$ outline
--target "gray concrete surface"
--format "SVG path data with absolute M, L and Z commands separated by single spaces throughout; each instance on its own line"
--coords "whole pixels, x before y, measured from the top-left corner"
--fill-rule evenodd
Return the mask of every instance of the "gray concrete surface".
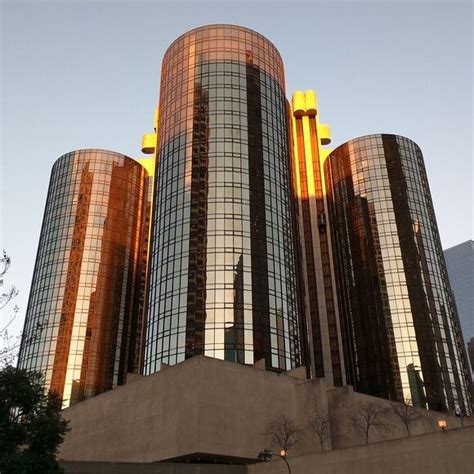
M 384 441 L 356 447 L 341 449 L 305 456 L 296 457 L 288 459 L 293 474 L 434 474 L 474 474 L 474 426 L 464 428 L 414 436 L 407 438 Z M 288 474 L 288 470 L 282 461 L 248 466 L 247 474 Z
M 283 415 L 293 420 L 299 429 L 297 445 L 290 450 L 290 456 L 307 456 L 321 451 L 318 439 L 308 428 L 309 417 L 317 412 L 330 414 L 331 436 L 324 449 L 334 449 L 332 456 L 343 456 L 343 449 L 365 443 L 364 435 L 354 427 L 353 418 L 365 406 L 375 406 L 382 410 L 382 427 L 371 429 L 369 442 L 375 442 L 406 437 L 405 428 L 392 412 L 390 402 L 356 393 L 349 386 L 327 390 L 324 379 L 306 380 L 302 369 L 283 374 L 262 370 L 261 364 L 251 367 L 199 356 L 149 376 L 136 378 L 132 382 L 78 404 L 63 411 L 63 416 L 70 421 L 71 429 L 60 449 L 59 458 L 68 461 L 119 462 L 150 463 L 184 457 L 197 453 L 227 457 L 254 459 L 263 448 L 280 449 L 272 445 L 267 430 L 268 423 Z M 423 411 L 423 417 L 411 426 L 412 435 L 438 432 L 437 419 L 447 419 L 449 429 L 459 426 L 460 421 L 456 418 L 434 412 Z M 415 435 L 405 441 L 397 440 L 392 446 L 415 444 Z
M 409 438 L 384 441 L 355 447 L 336 450 L 305 456 L 289 457 L 288 461 L 293 474 L 344 474 L 348 473 L 355 474 L 471 474 L 474 470 L 474 427 L 414 436 Z M 276 461 L 245 466 L 193 464 L 156 463 L 152 464 L 130 463 L 65 462 L 61 463 L 67 474 L 288 474 L 287 466 L 281 461 Z
M 149 464 L 137 463 L 109 463 L 87 462 L 76 462 L 70 461 L 60 463 L 67 474 L 246 474 L 247 470 L 245 466 L 197 464 L 190 465 L 186 464 L 164 463 Z

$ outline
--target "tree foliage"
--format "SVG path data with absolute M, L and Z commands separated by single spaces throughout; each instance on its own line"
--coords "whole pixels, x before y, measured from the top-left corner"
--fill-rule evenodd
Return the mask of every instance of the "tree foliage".
M 461 399 L 462 398 L 455 397 L 454 400 L 455 408 L 453 414 L 455 416 L 459 418 L 461 426 L 463 429 L 466 418 L 466 417 L 469 418 L 473 415 L 469 409 L 466 404 L 465 400 Z
M 324 447 L 326 442 L 330 437 L 330 425 L 329 414 L 326 412 L 317 412 L 309 418 L 308 423 L 308 427 L 311 432 L 318 438 L 320 445 L 321 451 L 324 451 Z
M 381 432 L 387 429 L 387 425 L 383 418 L 386 410 L 373 404 L 369 404 L 359 407 L 357 411 L 352 418 L 353 426 L 359 431 L 364 434 L 366 444 L 369 444 L 369 436 L 372 429 L 374 429 Z
M 0 258 L 0 286 L 4 286 L 4 276 L 7 272 L 11 264 L 11 258 L 7 254 L 5 250 L 3 250 L 3 254 Z M 15 286 L 11 286 L 6 292 L 2 290 L 2 292 L 0 295 L 0 309 L 3 309 L 11 300 L 17 296 L 18 292 L 17 288 Z
M 423 414 L 419 408 L 413 406 L 411 399 L 405 399 L 402 403 L 392 402 L 391 405 L 393 412 L 403 424 L 406 430 L 408 438 L 411 436 L 411 426 L 419 420 L 423 418 Z
M 42 374 L 38 372 L 33 372 L 9 366 L 0 371 L 0 473 L 5 474 L 56 473 L 63 472 L 56 460 L 56 453 L 68 429 L 68 422 L 61 418 L 61 398 L 55 393 L 44 393 Z
M 0 326 L 0 369 L 8 366 L 15 365 L 20 350 L 21 344 L 29 344 L 39 338 L 48 321 L 45 319 L 42 321 L 36 321 L 27 331 L 26 329 L 19 335 L 12 335 L 10 332 L 10 327 L 15 320 L 19 311 L 19 307 L 15 304 L 10 312 L 10 306 L 6 306 L 20 293 L 15 286 L 11 286 L 7 291 L 0 290 L 0 309 L 2 318 L 2 322 Z M 0 287 L 3 287 L 5 283 L 4 279 L 11 265 L 11 259 L 8 255 L 4 249 L 0 257 Z M 4 315 L 9 312 L 9 315 Z
M 293 420 L 284 415 L 272 421 L 267 426 L 266 435 L 271 438 L 271 443 L 279 448 L 284 450 L 287 452 L 299 443 L 298 436 L 299 430 Z
M 11 286 L 6 292 L 3 288 L 0 291 L 0 311 L 2 311 L 2 322 L 0 328 L 0 367 L 4 367 L 8 365 L 12 365 L 16 357 L 19 347 L 19 337 L 16 338 L 9 333 L 9 328 L 15 319 L 19 310 L 17 305 L 14 306 L 12 314 L 8 317 L 4 317 L 4 308 L 18 295 L 18 291 L 15 286 Z M 11 265 L 11 259 L 7 254 L 4 249 L 0 257 L 0 287 L 4 286 L 5 282 L 4 278 Z

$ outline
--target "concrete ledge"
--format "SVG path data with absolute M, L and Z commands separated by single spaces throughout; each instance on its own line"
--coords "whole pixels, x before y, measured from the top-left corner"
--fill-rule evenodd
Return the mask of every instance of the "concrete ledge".
M 415 436 L 331 451 L 306 456 L 288 457 L 293 474 L 306 474 L 310 473 L 327 474 L 418 474 L 472 474 L 474 463 L 474 426 L 466 428 Z M 163 463 L 61 462 L 66 474 L 273 474 L 286 473 L 287 469 L 282 461 L 276 461 L 246 465 Z
M 474 470 L 474 426 L 451 430 L 373 443 L 366 445 L 330 451 L 307 456 L 300 456 L 287 459 L 293 474 L 306 474 L 310 473 L 327 474 L 434 474 L 472 474 Z M 287 472 L 282 461 L 275 461 L 248 466 L 247 474 L 274 474 Z
M 437 423 L 441 417 L 447 421 L 448 431 L 455 432 L 461 421 L 446 414 L 424 411 L 423 416 L 410 427 L 411 438 L 402 439 L 408 435 L 405 426 L 394 416 L 390 401 L 355 393 L 349 386 L 327 390 L 324 379 L 305 380 L 303 368 L 290 373 L 279 373 L 202 356 L 197 356 L 149 376 L 135 378 L 133 382 L 79 403 L 63 411 L 62 416 L 69 420 L 71 429 L 60 449 L 58 458 L 69 461 L 121 463 L 218 462 L 242 464 L 255 459 L 263 448 L 281 449 L 272 443 L 269 425 L 284 417 L 290 420 L 298 430 L 298 443 L 289 450 L 292 458 L 309 456 L 321 451 L 321 446 L 314 432 L 309 429 L 310 417 L 319 414 L 329 415 L 330 437 L 324 444 L 324 449 L 333 448 L 332 455 L 336 461 L 346 448 L 363 444 L 366 436 L 354 426 L 353 417 L 360 416 L 360 411 L 368 407 L 374 407 L 381 412 L 380 419 L 384 429 L 371 429 L 369 439 L 373 446 L 355 452 L 376 454 L 380 441 L 395 440 L 386 454 L 397 465 L 402 452 L 409 452 L 416 443 L 417 436 L 427 432 L 444 438 L 431 437 L 431 449 L 441 453 L 444 447 L 434 440 L 446 440 L 451 436 L 440 432 Z M 454 456 L 457 448 L 453 444 L 451 453 L 446 456 Z M 429 449 L 422 448 L 423 456 L 429 456 Z M 202 455 L 200 459 L 194 459 L 193 452 Z M 348 460 L 347 469 L 352 472 L 353 467 Z
M 159 463 L 150 464 L 138 463 L 81 462 L 65 461 L 60 463 L 64 469 L 66 474 L 245 474 L 247 471 L 245 466 L 197 464 Z

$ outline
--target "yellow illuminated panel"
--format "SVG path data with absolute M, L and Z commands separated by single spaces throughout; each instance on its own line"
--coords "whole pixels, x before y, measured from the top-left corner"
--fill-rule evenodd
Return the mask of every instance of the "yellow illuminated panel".
M 155 153 L 156 145 L 156 133 L 147 133 L 149 134 L 144 134 L 142 138 L 141 151 L 145 154 L 153 154 Z
M 331 143 L 331 136 L 330 129 L 329 125 L 325 124 L 319 124 L 319 121 L 317 125 L 318 133 L 318 137 L 319 135 L 321 145 L 327 145 Z
M 304 116 L 302 119 L 304 141 L 306 173 L 308 193 L 308 197 L 314 197 L 316 193 L 315 186 L 315 182 L 313 166 L 313 159 L 311 147 L 311 142 L 309 126 L 309 121 L 308 116 Z
M 305 100 L 305 96 L 303 92 L 301 91 L 296 91 L 293 95 L 292 101 L 293 111 L 294 116 L 300 116 L 305 114 L 306 110 Z
M 296 181 L 296 195 L 301 197 L 301 183 L 299 159 L 299 154 L 297 140 L 297 136 L 296 125 L 294 117 L 292 117 L 292 125 L 291 130 L 294 144 L 293 149 L 293 155 L 294 169 Z
M 315 92 L 311 90 L 305 92 L 305 110 L 307 115 L 316 115 L 317 113 L 318 106 L 317 105 L 317 98 Z
M 293 157 L 297 182 L 295 187 L 297 195 L 302 229 L 301 239 L 307 267 L 306 272 L 307 277 L 305 281 L 307 297 L 308 323 L 311 327 L 312 351 L 312 371 L 315 377 L 324 377 L 336 386 L 345 384 L 345 380 L 340 341 L 340 329 L 338 325 L 337 304 L 333 288 L 332 260 L 330 253 L 331 243 L 326 218 L 325 182 L 322 170 L 324 161 L 330 153 L 329 149 L 322 147 L 330 143 L 330 129 L 328 125 L 319 123 L 318 110 L 318 101 L 315 92 L 310 90 L 305 92 L 299 91 L 295 92 L 292 98 L 292 119 L 294 144 Z
M 135 160 L 142 165 L 146 170 L 149 176 L 154 176 L 155 164 L 155 156 L 151 158 L 138 158 Z
M 301 156 L 304 147 L 305 160 L 307 197 L 314 197 L 316 192 L 315 183 L 315 175 L 314 170 L 315 162 L 319 161 L 319 166 L 322 171 L 324 162 L 327 157 L 332 150 L 322 146 L 331 143 L 330 128 L 327 124 L 320 124 L 317 109 L 318 105 L 317 97 L 314 91 L 310 90 L 305 92 L 297 91 L 293 94 L 292 101 L 292 112 L 293 138 L 295 143 L 294 152 L 294 156 L 297 180 L 296 190 L 299 197 L 302 197 L 301 168 Z M 310 120 L 314 120 L 316 125 L 317 144 L 313 143 L 310 131 Z M 301 123 L 303 139 L 300 143 L 297 137 L 299 127 L 301 126 L 296 123 L 299 119 Z M 323 195 L 326 191 L 323 173 L 320 173 L 321 184 Z M 311 149 L 317 145 L 317 149 Z

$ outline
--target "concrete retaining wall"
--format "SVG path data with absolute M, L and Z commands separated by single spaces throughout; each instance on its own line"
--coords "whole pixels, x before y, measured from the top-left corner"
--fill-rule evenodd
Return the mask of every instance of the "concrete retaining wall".
M 293 474 L 307 474 L 311 473 L 326 474 L 474 474 L 474 426 L 466 428 L 415 436 L 407 438 L 385 441 L 357 447 L 335 450 L 308 456 L 298 457 L 288 459 Z M 248 474 L 287 474 L 288 470 L 282 461 L 257 464 L 248 467 Z
M 78 404 L 63 411 L 63 416 L 70 421 L 71 429 L 60 449 L 59 458 L 69 461 L 119 462 L 150 463 L 192 456 L 212 461 L 216 458 L 238 458 L 245 460 L 253 460 L 264 447 L 279 450 L 282 446 L 272 445 L 267 429 L 269 423 L 284 415 L 294 422 L 299 429 L 298 442 L 290 451 L 291 456 L 304 456 L 321 451 L 318 439 L 308 428 L 309 417 L 317 412 L 330 414 L 331 436 L 324 449 L 341 449 L 365 443 L 364 435 L 354 427 L 353 418 L 363 407 L 374 406 L 383 411 L 383 427 L 371 428 L 369 442 L 406 437 L 404 425 L 391 412 L 391 402 L 353 392 L 350 386 L 327 390 L 324 379 L 306 380 L 304 370 L 299 369 L 286 373 L 278 373 L 210 358 L 198 356 L 149 376 L 135 378 L 132 382 Z M 423 417 L 411 426 L 412 434 L 431 433 L 437 429 L 437 420 L 441 417 L 447 420 L 449 429 L 460 424 L 459 420 L 440 413 L 423 411 Z

